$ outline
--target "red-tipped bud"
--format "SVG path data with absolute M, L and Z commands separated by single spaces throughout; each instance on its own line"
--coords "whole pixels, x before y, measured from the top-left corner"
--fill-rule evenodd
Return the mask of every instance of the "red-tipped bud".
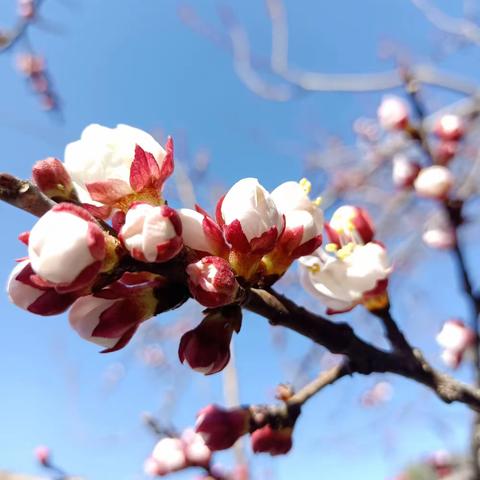
M 214 220 L 205 213 L 185 208 L 178 211 L 182 224 L 182 237 L 185 246 L 201 254 L 212 254 L 222 256 L 228 251 L 228 247 L 225 242 L 222 230 Z
M 66 292 L 79 290 L 94 281 L 99 272 L 106 257 L 107 249 L 106 235 L 89 213 L 81 207 L 68 203 L 60 203 L 55 206 L 39 219 L 30 232 L 28 250 L 29 256 L 33 270 L 49 286 L 53 286 L 59 291 Z
M 456 237 L 453 229 L 446 227 L 440 227 L 428 228 L 423 234 L 422 238 L 424 242 L 428 247 L 436 249 L 449 249 L 454 247 L 456 243 Z
M 375 230 L 373 223 L 368 213 L 365 209 L 354 206 L 346 205 L 337 209 L 333 214 L 329 223 L 324 225 L 331 242 L 340 246 L 344 245 L 351 242 L 358 244 L 365 244 L 369 242 L 374 238 Z
M 187 460 L 190 465 L 205 467 L 209 465 L 212 457 L 212 452 L 205 442 L 203 436 L 197 433 L 193 429 L 189 428 L 182 432 L 181 439 L 184 445 L 184 452 Z
M 185 455 L 183 442 L 177 438 L 171 438 L 167 437 L 160 440 L 154 448 L 148 465 L 148 470 L 159 476 L 163 476 L 173 472 L 181 470 L 189 466 Z
M 54 288 L 42 286 L 38 286 L 31 278 L 36 276 L 29 261 L 27 260 L 17 264 L 10 275 L 7 286 L 7 292 L 12 303 L 23 309 L 38 315 L 46 316 L 55 315 L 63 312 L 69 308 L 76 298 L 74 294 L 60 294 Z
M 165 262 L 173 258 L 179 253 L 183 246 L 181 235 L 182 231 L 182 225 L 179 216 L 175 210 L 166 205 L 155 207 L 146 203 L 136 203 L 127 212 L 124 223 L 120 230 L 119 237 L 125 247 L 135 259 L 145 262 Z
M 413 183 L 419 172 L 421 168 L 419 164 L 411 160 L 407 157 L 403 155 L 399 154 L 393 158 L 393 162 L 392 177 L 394 185 L 399 188 L 408 188 L 412 187 Z
M 69 312 L 69 322 L 73 329 L 84 339 L 105 347 L 104 353 L 118 350 L 124 347 L 130 340 L 136 331 L 140 323 L 152 317 L 158 310 L 159 302 L 153 289 L 155 282 L 130 286 L 118 282 L 93 295 L 87 295 L 76 300 Z
M 440 165 L 434 165 L 421 170 L 414 183 L 414 188 L 419 196 L 440 200 L 446 199 L 454 184 L 454 177 L 448 168 Z
M 284 428 L 277 430 L 272 429 L 271 425 L 267 425 L 255 431 L 251 434 L 251 439 L 252 449 L 254 453 L 268 453 L 273 456 L 276 455 L 280 455 L 288 453 L 292 447 L 292 428 Z
M 436 337 L 436 341 L 443 349 L 441 356 L 444 363 L 449 367 L 455 370 L 459 366 L 466 352 L 474 347 L 475 339 L 475 333 L 473 330 L 466 326 L 464 322 L 458 319 L 450 319 L 444 323 L 441 330 Z
M 48 466 L 50 463 L 51 456 L 51 452 L 49 448 L 47 446 L 41 445 L 37 446 L 34 450 L 34 456 L 39 463 L 44 466 Z
M 249 410 L 245 408 L 238 408 L 227 410 L 215 405 L 208 405 L 198 413 L 196 425 L 196 431 L 202 435 L 207 446 L 213 451 L 229 449 L 240 437 L 248 432 L 249 428 L 251 414 Z
M 460 140 L 463 136 L 465 132 L 465 127 L 462 118 L 456 115 L 452 114 L 447 114 L 439 118 L 434 128 L 434 132 L 441 140 L 448 141 L 456 141 Z
M 32 170 L 32 176 L 35 183 L 42 192 L 49 197 L 58 200 L 66 200 L 70 199 L 73 191 L 73 186 L 71 178 L 61 161 L 50 156 L 49 158 L 36 162 Z
M 23 74 L 28 77 L 35 76 L 39 75 L 43 73 L 45 68 L 45 63 L 42 57 L 29 54 L 22 54 L 17 57 L 17 67 L 19 71 Z
M 182 363 L 186 362 L 191 368 L 206 375 L 214 374 L 224 369 L 230 359 L 230 344 L 233 331 L 239 332 L 241 323 L 241 310 L 237 307 L 227 307 L 209 314 L 195 329 L 189 331 L 182 336 L 179 347 L 179 358 Z
M 193 297 L 201 304 L 208 307 L 217 307 L 226 305 L 232 303 L 236 298 L 239 286 L 234 274 L 228 262 L 219 257 L 209 256 L 187 266 L 186 270 L 188 277 L 188 283 L 190 291 Z
M 284 221 L 268 191 L 254 178 L 246 178 L 237 182 L 226 194 L 218 208 L 219 221 L 223 226 L 226 239 L 233 249 L 241 253 L 265 254 L 272 250 L 278 237 L 284 228 Z
M 34 19 L 36 11 L 34 0 L 19 0 L 18 3 L 18 15 L 24 19 L 29 20 Z
M 401 98 L 393 96 L 386 96 L 382 101 L 378 109 L 377 114 L 380 125 L 386 130 L 402 130 L 406 128 L 408 124 L 409 114 L 408 108 L 405 102 Z

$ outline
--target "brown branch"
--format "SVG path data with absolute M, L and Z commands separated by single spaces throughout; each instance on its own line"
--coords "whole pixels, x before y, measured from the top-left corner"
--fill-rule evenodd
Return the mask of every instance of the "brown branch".
M 411 346 L 406 339 L 404 335 L 391 315 L 390 307 L 389 304 L 386 308 L 373 310 L 372 314 L 378 317 L 382 322 L 385 329 L 386 335 L 395 351 L 410 356 L 414 355 L 414 352 Z
M 37 187 L 28 181 L 21 180 L 7 173 L 0 173 L 0 199 L 35 216 L 40 217 L 53 207 L 55 203 L 39 191 Z
M 326 371 L 322 372 L 311 382 L 305 386 L 291 397 L 287 400 L 287 405 L 291 406 L 294 405 L 302 405 L 306 402 L 313 396 L 327 386 L 332 384 L 338 380 L 351 373 L 348 361 L 344 361 Z
M 272 325 L 282 326 L 291 329 L 325 347 L 333 353 L 342 354 L 348 358 L 348 364 L 351 373 L 358 373 L 366 375 L 373 373 L 393 373 L 416 381 L 428 387 L 435 392 L 440 399 L 447 403 L 458 402 L 463 403 L 475 410 L 480 411 L 480 390 L 460 382 L 447 375 L 437 371 L 430 365 L 418 350 L 412 348 L 413 356 L 408 356 L 403 353 L 384 351 L 366 342 L 357 336 L 349 325 L 344 323 L 335 323 L 319 315 L 313 313 L 297 305 L 292 301 L 272 290 L 268 291 L 253 288 L 244 304 L 245 308 L 268 319 Z

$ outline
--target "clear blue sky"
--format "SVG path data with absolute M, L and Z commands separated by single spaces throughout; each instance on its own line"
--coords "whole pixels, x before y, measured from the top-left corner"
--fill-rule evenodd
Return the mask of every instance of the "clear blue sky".
M 122 122 L 148 130 L 159 129 L 174 135 L 186 135 L 192 151 L 205 147 L 211 152 L 211 177 L 229 185 L 241 177 L 258 176 L 268 189 L 283 181 L 302 177 L 301 155 L 311 140 L 311 125 L 352 142 L 351 122 L 360 115 L 373 115 L 381 95 L 315 94 L 284 104 L 267 102 L 250 93 L 235 76 L 228 53 L 187 28 L 177 17 L 177 0 L 114 1 L 110 0 L 47 0 L 43 10 L 44 28 L 31 30 L 35 47 L 46 55 L 53 82 L 63 101 L 63 122 L 40 111 L 36 100 L 13 68 L 14 59 L 11 54 L 0 56 L 0 168 L 26 178 L 34 161 L 49 155 L 62 157 L 65 144 L 78 138 L 83 128 L 93 122 L 112 126 Z M 102 357 L 95 346 L 80 340 L 69 328 L 65 317 L 38 318 L 10 306 L 5 295 L 0 297 L 1 326 L 0 347 L 1 406 L 0 411 L 0 468 L 36 473 L 31 451 L 39 443 L 50 445 L 62 467 L 93 480 L 129 480 L 142 478 L 142 463 L 155 442 L 140 422 L 141 411 L 158 411 L 171 393 L 172 381 L 180 393 L 174 400 L 171 421 L 181 429 L 194 421 L 195 411 L 213 400 L 221 402 L 221 379 L 190 375 L 186 369 L 162 375 L 141 365 L 135 343 L 118 353 Z M 323 393 L 306 407 L 295 434 L 295 448 L 290 456 L 272 461 L 264 458 L 254 461 L 258 478 L 267 478 L 271 470 L 279 480 L 290 478 L 313 479 L 325 478 L 381 480 L 395 474 L 404 463 L 438 448 L 461 450 L 465 445 L 469 422 L 464 407 L 445 407 L 428 392 L 401 379 L 391 378 L 396 392 L 391 403 L 370 411 L 359 406 L 359 396 L 375 379 L 353 378 Z M 434 51 L 435 32 L 406 0 L 324 1 L 287 1 L 291 31 L 291 57 L 298 66 L 332 72 L 373 71 L 387 67 L 377 60 L 378 42 L 387 38 L 402 44 L 415 60 L 424 60 Z M 275 383 L 291 380 L 292 366 L 310 346 L 308 342 L 288 334 L 287 356 L 272 348 L 271 333 L 264 320 L 248 316 L 236 344 L 242 401 L 256 403 L 270 401 Z M 446 280 L 426 296 L 436 307 L 413 313 L 405 306 L 393 303 L 413 341 L 424 348 L 434 360 L 439 355 L 432 338 L 436 328 L 450 315 L 464 313 L 464 306 L 452 292 L 456 285 L 451 265 L 443 254 L 427 258 L 415 277 L 401 278 L 393 286 L 423 295 L 432 279 L 440 275 Z M 5 282 L 15 258 L 25 255 L 23 246 L 16 240 L 17 234 L 30 228 L 34 219 L 5 205 L 0 205 L 2 223 L 0 276 Z M 269 53 L 269 29 L 263 2 L 236 2 L 230 3 L 250 32 L 260 55 Z M 452 56 L 443 66 L 478 79 L 479 52 L 471 49 Z M 216 1 L 206 0 L 197 8 L 207 21 L 219 26 L 215 11 Z M 13 19 L 14 0 L 0 0 L 0 26 Z M 123 365 L 123 379 L 111 390 L 104 389 L 104 375 L 117 371 Z M 355 320 L 366 335 L 378 336 L 379 328 L 373 321 Z M 175 364 L 175 344 L 165 346 L 171 362 Z M 154 321 L 175 323 L 175 314 Z M 431 102 L 442 102 L 443 96 L 435 95 Z M 437 3 L 451 9 L 446 0 Z M 478 249 L 471 257 L 478 259 Z

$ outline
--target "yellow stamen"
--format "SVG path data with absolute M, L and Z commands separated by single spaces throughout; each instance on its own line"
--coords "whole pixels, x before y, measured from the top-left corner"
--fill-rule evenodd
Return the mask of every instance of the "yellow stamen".
M 315 264 L 307 267 L 310 272 L 313 273 L 318 273 L 320 270 L 320 266 L 319 264 Z
M 303 189 L 307 195 L 311 192 L 311 188 L 312 188 L 311 182 L 306 179 L 307 178 L 302 178 L 299 182 L 300 185 Z
M 344 246 L 336 252 L 337 257 L 341 260 L 343 260 L 349 256 L 353 251 L 355 247 L 355 243 L 350 242 Z
M 317 198 L 312 201 L 312 203 L 318 207 L 322 204 L 323 200 L 324 199 L 320 196 L 317 197 Z
M 329 243 L 325 245 L 325 250 L 329 253 L 333 253 L 337 252 L 339 248 L 337 244 L 333 243 Z

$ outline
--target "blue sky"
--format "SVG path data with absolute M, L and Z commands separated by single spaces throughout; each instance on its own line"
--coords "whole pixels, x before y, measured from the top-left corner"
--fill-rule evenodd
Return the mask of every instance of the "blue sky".
M 32 30 L 31 38 L 37 50 L 45 54 L 55 88 L 62 98 L 63 121 L 42 112 L 13 67 L 14 57 L 10 53 L 0 57 L 0 143 L 2 150 L 0 169 L 28 178 L 32 162 L 50 155 L 62 157 L 65 144 L 78 138 L 83 128 L 93 122 L 111 126 L 124 122 L 151 131 L 160 130 L 178 137 L 186 136 L 191 152 L 205 147 L 211 154 L 210 178 L 228 185 L 242 177 L 257 176 L 268 189 L 286 180 L 302 178 L 302 155 L 313 145 L 312 131 L 326 132 L 353 142 L 352 121 L 360 115 L 373 115 L 381 94 L 312 94 L 287 103 L 268 102 L 249 92 L 234 74 L 229 54 L 185 26 L 177 16 L 178 1 L 170 0 L 115 1 L 111 0 L 47 0 L 42 11 L 43 27 Z M 142 411 L 165 412 L 180 429 L 192 423 L 197 409 L 212 401 L 222 402 L 220 377 L 208 378 L 190 374 L 185 368 L 161 374 L 141 365 L 135 344 L 116 354 L 100 356 L 95 346 L 80 340 L 69 328 L 65 317 L 38 318 L 12 307 L 5 296 L 0 296 L 2 405 L 0 416 L 0 468 L 36 473 L 31 451 L 39 443 L 49 444 L 62 467 L 93 480 L 142 478 L 141 465 L 155 441 L 139 419 Z M 282 480 L 294 475 L 303 479 L 331 478 L 381 480 L 396 473 L 402 465 L 437 448 L 461 450 L 465 447 L 468 429 L 468 415 L 463 407 L 445 407 L 422 388 L 401 379 L 391 378 L 396 392 L 390 404 L 371 410 L 360 407 L 358 397 L 375 382 L 373 378 L 352 378 L 326 391 L 309 403 L 297 427 L 294 451 L 287 457 L 273 460 L 261 458 L 254 463 L 258 478 L 269 478 L 269 471 Z M 329 72 L 375 71 L 389 67 L 377 59 L 379 42 L 387 38 L 401 44 L 414 60 L 428 60 L 438 35 L 406 0 L 341 0 L 335 1 L 288 0 L 292 63 L 301 67 Z M 270 329 L 262 319 L 248 316 L 236 343 L 242 402 L 260 403 L 271 400 L 275 383 L 291 380 L 292 366 L 309 347 L 309 342 L 288 334 L 285 353 L 273 348 Z M 414 270 L 415 276 L 401 276 L 392 284 L 401 292 L 419 292 L 436 305 L 413 315 L 401 298 L 393 304 L 415 344 L 422 346 L 436 362 L 438 354 L 432 336 L 446 316 L 465 313 L 465 307 L 455 294 L 456 284 L 452 266 L 444 254 L 433 254 Z M 5 205 L 0 205 L 4 233 L 0 238 L 1 253 L 0 276 L 5 282 L 14 259 L 25 254 L 16 234 L 29 229 L 34 219 Z M 260 56 L 269 53 L 269 29 L 263 2 L 231 2 Z M 442 62 L 443 67 L 478 79 L 479 52 L 468 48 Z M 198 6 L 199 15 L 221 29 L 216 13 L 216 1 L 206 0 Z M 14 1 L 0 0 L 0 25 L 13 20 Z M 381 330 L 370 318 L 356 320 L 363 334 L 377 336 Z M 122 380 L 111 390 L 105 390 L 105 375 L 122 372 Z M 447 97 L 434 91 L 428 99 L 432 106 L 443 103 Z M 175 409 L 161 407 L 171 395 L 172 384 L 178 393 L 174 398 Z M 173 341 L 164 347 L 173 365 L 176 361 Z M 180 314 L 176 313 L 154 321 L 174 323 Z M 434 291 L 429 288 L 434 277 L 446 279 Z M 452 9 L 446 0 L 437 4 Z M 469 253 L 478 260 L 478 250 Z

